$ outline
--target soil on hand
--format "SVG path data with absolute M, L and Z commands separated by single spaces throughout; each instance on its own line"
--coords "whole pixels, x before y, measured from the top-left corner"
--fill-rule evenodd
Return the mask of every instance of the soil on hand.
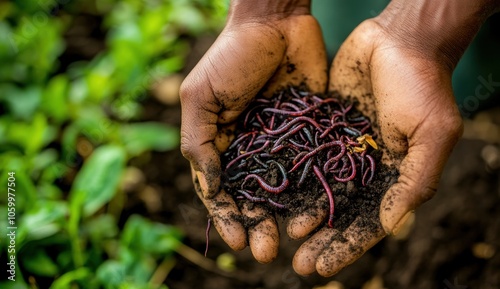
M 390 185 L 396 181 L 399 172 L 394 168 L 384 165 L 380 162 L 381 154 L 375 133 L 372 129 L 371 122 L 356 109 L 356 104 L 343 101 L 334 93 L 320 97 L 295 88 L 290 88 L 277 93 L 270 99 L 259 97 L 241 116 L 235 132 L 235 138 L 229 148 L 221 157 L 223 171 L 223 188 L 234 197 L 238 205 L 247 207 L 260 206 L 272 213 L 276 213 L 282 217 L 292 217 L 306 213 L 313 216 L 322 211 L 327 211 L 325 225 L 344 231 L 359 215 L 368 220 L 365 230 L 375 231 L 380 227 L 378 212 L 382 197 Z M 244 221 L 247 226 L 255 225 L 255 220 L 248 219 Z

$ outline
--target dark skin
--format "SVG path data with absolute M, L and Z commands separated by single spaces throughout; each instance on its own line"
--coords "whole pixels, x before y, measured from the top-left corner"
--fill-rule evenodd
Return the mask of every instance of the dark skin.
M 231 4 L 227 25 L 215 43 L 186 79 L 181 87 L 182 119 L 182 152 L 191 163 L 197 192 L 207 208 L 218 231 L 231 248 L 241 251 L 249 243 L 255 258 L 264 264 L 276 258 L 279 238 L 277 226 L 272 214 L 260 209 L 249 210 L 244 208 L 240 211 L 231 196 L 220 190 L 220 156 L 232 138 L 225 133 L 261 89 L 269 94 L 281 87 L 305 82 L 315 92 L 338 90 L 342 96 L 354 96 L 361 102 L 360 109 L 373 120 L 384 145 L 382 162 L 399 168 L 400 178 L 386 192 L 380 208 L 380 220 L 370 220 L 361 214 L 344 233 L 328 228 L 321 229 L 304 242 L 295 255 L 293 265 L 298 274 L 307 275 L 316 271 L 323 276 L 331 276 L 355 260 L 386 235 L 397 231 L 414 209 L 434 195 L 442 169 L 462 130 L 462 122 L 454 100 L 451 84 L 451 74 L 456 64 L 486 18 L 496 10 L 500 1 L 495 0 L 467 1 L 415 1 L 393 0 L 380 16 L 366 21 L 353 31 L 336 55 L 327 80 L 324 47 L 316 21 L 309 14 L 309 1 L 242 1 L 234 0 Z M 325 220 L 325 211 L 313 216 L 303 215 L 289 221 L 287 229 L 290 238 L 301 238 L 306 236 Z M 247 230 L 233 218 L 241 214 L 251 217 L 262 217 L 263 221 Z M 361 225 L 367 221 L 375 222 L 379 230 L 365 231 Z M 289 74 L 285 72 L 289 63 L 295 64 L 296 70 Z M 331 241 L 341 234 L 347 242 Z

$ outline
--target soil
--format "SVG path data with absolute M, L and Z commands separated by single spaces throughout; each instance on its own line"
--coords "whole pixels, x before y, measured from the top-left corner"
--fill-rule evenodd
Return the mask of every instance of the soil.
M 240 252 L 233 252 L 222 240 L 214 230 L 210 235 L 210 247 L 207 258 L 213 260 L 223 257 L 233 256 L 236 270 L 230 273 L 222 273 L 215 268 L 207 270 L 179 255 L 175 266 L 169 275 L 166 283 L 171 289 L 198 288 L 312 288 L 316 286 L 331 286 L 322 288 L 363 288 L 367 289 L 386 288 L 445 289 L 454 288 L 500 288 L 500 173 L 500 110 L 484 113 L 490 122 L 467 121 L 465 136 L 455 148 L 445 168 L 436 196 L 416 211 L 415 218 L 400 235 L 385 238 L 354 263 L 333 277 L 324 278 L 314 274 L 308 277 L 302 277 L 294 273 L 291 263 L 293 255 L 303 240 L 293 241 L 282 231 L 278 258 L 270 264 L 263 265 L 256 262 L 248 248 Z M 178 226 L 185 232 L 184 243 L 202 254 L 205 249 L 205 229 L 207 221 L 207 212 L 196 195 L 191 180 L 189 165 L 177 149 L 166 153 L 155 153 L 147 158 L 152 161 L 135 164 L 143 170 L 148 186 L 156 189 L 161 200 L 161 207 L 153 209 L 140 192 L 130 193 L 127 212 L 141 213 L 155 220 Z M 180 126 L 180 109 L 179 105 L 165 106 L 149 99 L 145 104 L 147 120 L 157 120 L 177 126 Z M 486 131 L 470 131 L 484 127 Z M 497 134 L 491 132 L 496 128 Z

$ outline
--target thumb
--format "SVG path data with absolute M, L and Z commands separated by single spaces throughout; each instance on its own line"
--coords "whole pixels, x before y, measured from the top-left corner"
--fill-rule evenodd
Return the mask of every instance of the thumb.
M 402 161 L 400 167 L 400 175 L 397 182 L 391 186 L 385 195 L 381 203 L 380 212 L 380 217 L 383 228 L 388 234 L 397 232 L 398 228 L 404 223 L 411 212 L 419 206 L 434 196 L 442 170 L 450 154 L 462 131 L 462 122 L 459 117 L 451 116 L 432 120 L 429 118 L 420 126 L 410 138 L 408 152 Z

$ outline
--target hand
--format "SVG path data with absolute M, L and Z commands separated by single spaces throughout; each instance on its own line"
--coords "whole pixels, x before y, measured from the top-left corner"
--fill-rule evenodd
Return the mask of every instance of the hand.
M 233 0 L 231 4 L 227 25 L 209 50 L 187 77 L 181 87 L 182 120 L 181 133 L 181 151 L 191 163 L 194 182 L 197 193 L 207 208 L 216 228 L 226 243 L 234 250 L 240 250 L 246 247 L 248 239 L 253 255 L 259 262 L 266 263 L 271 261 L 276 257 L 279 240 L 278 230 L 273 216 L 261 209 L 248 210 L 244 208 L 240 212 L 232 197 L 222 190 L 219 193 L 221 168 L 219 154 L 226 150 L 232 137 L 232 129 L 237 118 L 260 90 L 269 94 L 275 91 L 281 86 L 307 84 L 312 91 L 322 92 L 326 90 L 327 78 L 327 70 L 326 57 L 320 29 L 316 21 L 309 13 L 310 0 L 245 1 Z M 242 214 L 251 218 L 264 219 L 253 227 L 248 229 L 248 238 L 246 229 L 240 221 Z
M 354 96 L 360 103 L 359 108 L 375 122 L 375 128 L 384 145 L 382 162 L 399 168 L 400 175 L 396 183 L 391 186 L 384 196 L 380 208 L 380 222 L 361 215 L 343 232 L 328 228 L 324 228 L 317 232 L 298 249 L 293 261 L 293 266 L 297 273 L 307 275 L 316 271 L 322 276 L 331 276 L 354 261 L 386 235 L 397 231 L 410 212 L 435 194 L 439 178 L 444 165 L 462 130 L 462 121 L 455 103 L 451 83 L 452 70 L 468 43 L 461 47 L 452 44 L 451 47 L 459 47 L 457 51 L 444 51 L 453 41 L 447 40 L 434 45 L 425 46 L 425 41 L 413 42 L 411 32 L 399 38 L 392 27 L 395 21 L 386 20 L 397 14 L 387 11 L 377 18 L 366 21 L 356 28 L 341 47 L 334 60 L 330 73 L 330 90 L 338 90 L 342 96 Z M 377 230 L 365 230 L 367 222 L 376 223 Z

